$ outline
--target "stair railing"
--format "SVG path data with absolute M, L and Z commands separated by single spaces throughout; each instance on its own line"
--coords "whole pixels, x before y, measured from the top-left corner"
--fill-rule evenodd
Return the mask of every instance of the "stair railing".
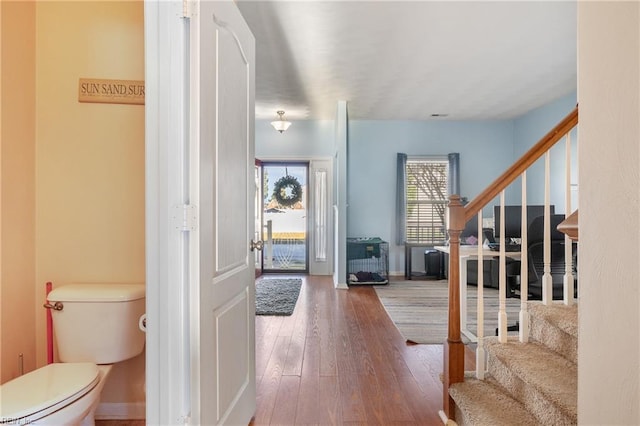
M 504 218 L 504 190 L 520 176 L 522 185 L 522 206 L 527 206 L 526 191 L 527 182 L 526 171 L 539 159 L 545 155 L 544 264 L 542 303 L 552 303 L 552 284 L 550 270 L 550 149 L 564 137 L 566 141 L 565 208 L 567 217 L 571 212 L 571 147 L 570 132 L 578 123 L 578 106 L 561 121 L 479 195 L 466 205 L 462 205 L 460 195 L 452 195 L 449 202 L 448 213 L 449 257 L 449 274 L 448 337 L 444 345 L 443 400 L 443 410 L 440 414 L 443 421 L 455 418 L 455 403 L 449 394 L 449 388 L 452 384 L 464 381 L 464 344 L 461 339 L 460 260 L 460 234 L 469 220 L 478 214 L 478 231 L 483 228 L 482 209 L 496 197 L 500 195 L 501 217 Z M 521 228 L 522 232 L 521 247 L 521 303 L 519 317 L 519 339 L 523 342 L 527 342 L 529 325 L 527 307 L 528 282 L 527 247 L 527 209 L 522 207 Z M 478 320 L 476 360 L 478 378 L 484 379 L 485 355 L 483 345 L 484 334 L 483 283 L 483 259 L 482 236 L 478 244 L 478 283 Z M 506 287 L 506 261 L 505 238 L 503 237 L 500 245 L 499 256 L 499 297 L 498 340 L 503 343 L 507 340 Z M 565 269 L 564 284 L 564 303 L 571 304 L 573 300 L 573 281 L 571 261 L 571 244 L 568 235 L 565 240 L 567 265 Z M 505 236 L 504 219 L 500 235 Z

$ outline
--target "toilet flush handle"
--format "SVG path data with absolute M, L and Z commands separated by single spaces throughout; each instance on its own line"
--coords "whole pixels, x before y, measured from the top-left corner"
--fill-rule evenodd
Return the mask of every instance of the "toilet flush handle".
M 49 303 L 46 303 L 42 306 L 48 309 L 51 309 L 59 311 L 63 310 L 63 305 L 62 303 L 58 301 L 53 304 Z

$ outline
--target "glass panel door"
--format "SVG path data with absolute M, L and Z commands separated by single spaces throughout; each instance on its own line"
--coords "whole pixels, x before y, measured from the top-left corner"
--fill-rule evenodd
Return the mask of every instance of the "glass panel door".
M 263 202 L 264 207 L 263 216 L 263 272 L 308 272 L 307 215 L 307 203 L 308 163 L 294 162 L 262 162 Z

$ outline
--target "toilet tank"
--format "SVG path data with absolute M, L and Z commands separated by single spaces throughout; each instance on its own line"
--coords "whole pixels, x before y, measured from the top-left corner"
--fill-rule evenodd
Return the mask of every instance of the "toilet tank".
M 97 364 L 109 364 L 119 362 L 134 357 L 142 352 L 145 342 L 145 333 L 139 329 L 139 320 L 145 311 L 145 284 L 104 284 L 71 284 L 58 287 L 48 294 L 49 304 L 62 303 L 62 309 L 58 310 L 51 309 L 59 359 L 62 362 L 93 362 Z

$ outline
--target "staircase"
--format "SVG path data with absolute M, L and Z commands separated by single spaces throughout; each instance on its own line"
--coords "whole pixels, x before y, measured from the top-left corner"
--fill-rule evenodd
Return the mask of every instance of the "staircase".
M 484 380 L 474 379 L 475 375 L 466 376 L 463 382 L 452 384 L 448 390 L 456 405 L 456 420 L 459 425 L 577 425 L 577 342 L 578 338 L 577 315 L 577 304 L 569 306 L 559 303 L 544 305 L 539 302 L 528 302 L 530 318 L 530 339 L 528 343 L 520 343 L 516 337 L 509 338 L 507 343 L 499 344 L 497 338 L 486 338 L 483 343 L 487 353 L 487 373 Z
M 554 425 L 577 424 L 577 308 L 574 293 L 574 282 L 570 238 L 577 240 L 577 213 L 571 215 L 571 134 L 578 123 L 577 107 L 562 120 L 482 192 L 464 206 L 458 193 L 450 196 L 448 217 L 449 253 L 448 336 L 443 345 L 443 408 L 439 413 L 444 424 L 483 425 Z M 529 277 L 529 257 L 527 241 L 527 209 L 522 209 L 521 234 L 520 279 L 521 308 L 519 315 L 520 330 L 517 337 L 508 336 L 506 305 L 506 251 L 503 239 L 499 253 L 500 270 L 499 275 L 500 301 L 497 338 L 483 338 L 482 333 L 478 335 L 475 376 L 465 373 L 465 346 L 461 338 L 461 299 L 464 295 L 461 277 L 467 277 L 460 269 L 460 236 L 467 222 L 477 216 L 479 230 L 483 225 L 482 210 L 498 196 L 500 209 L 504 211 L 506 189 L 519 179 L 522 206 L 527 206 L 527 169 L 544 157 L 544 212 L 543 272 L 538 282 L 542 288 L 542 302 L 527 302 Z M 561 140 L 565 140 L 565 154 L 565 221 L 557 228 L 566 234 L 564 256 L 565 267 L 562 276 L 562 301 L 553 301 L 554 284 L 552 267 L 550 197 L 551 177 L 550 149 Z M 478 301 L 478 324 L 482 324 L 485 319 L 480 295 Z M 478 247 L 478 265 L 483 264 L 483 250 Z M 504 235 L 504 220 L 499 234 Z

